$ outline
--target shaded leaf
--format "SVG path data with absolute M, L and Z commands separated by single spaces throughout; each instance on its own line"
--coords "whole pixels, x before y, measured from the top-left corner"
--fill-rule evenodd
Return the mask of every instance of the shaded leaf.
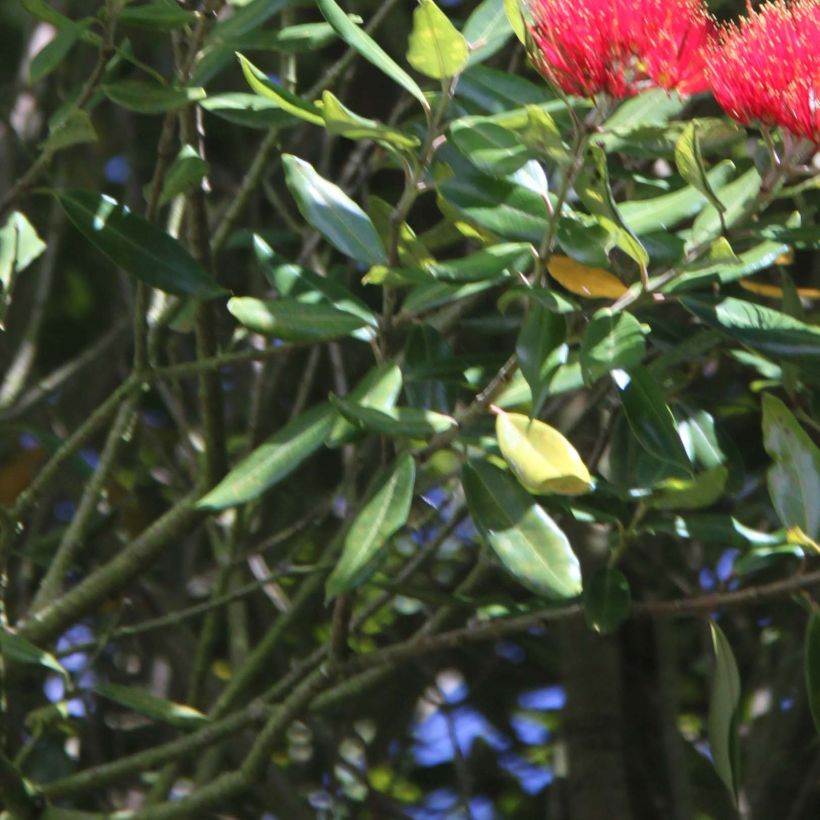
M 67 672 L 53 655 L 41 649 L 26 639 L 0 626 L 0 654 L 15 663 L 41 666 L 60 674 L 64 679 L 68 678 Z
M 90 117 L 86 111 L 74 109 L 64 118 L 49 126 L 49 136 L 42 145 L 44 153 L 52 153 L 72 146 L 96 141 L 98 137 Z
M 704 168 L 696 122 L 689 122 L 675 146 L 675 161 L 679 172 L 685 181 L 702 193 L 719 213 L 725 213 L 725 208 L 716 195 Z
M 102 92 L 113 102 L 130 111 L 146 114 L 154 114 L 168 112 L 205 98 L 207 93 L 200 87 L 183 88 L 179 87 L 165 86 L 155 83 L 138 80 L 123 80 L 115 83 L 103 84 Z
M 581 593 L 581 578 L 580 565 L 565 535 L 552 519 L 510 475 L 485 461 L 473 460 L 464 465 L 462 472 L 462 482 L 469 509 L 474 522 L 486 543 L 491 547 L 507 570 L 525 586 L 537 594 L 550 598 L 571 598 Z
M 615 631 L 628 617 L 631 601 L 631 591 L 627 580 L 623 574 L 616 569 L 603 568 L 597 571 L 584 586 L 584 611 L 586 622 L 590 628 L 602 634 L 608 634 Z
M 740 678 L 732 650 L 724 634 L 714 622 L 710 622 L 712 640 L 715 657 L 715 665 L 712 683 L 708 723 L 708 734 L 714 767 L 736 804 L 738 787 L 737 776 L 738 757 L 737 742 L 737 730 L 738 710 L 740 699 Z
M 722 498 L 728 478 L 728 469 L 723 465 L 718 465 L 690 478 L 668 478 L 654 485 L 651 497 L 646 501 L 649 505 L 657 509 L 690 510 L 710 506 Z
M 31 83 L 38 82 L 56 69 L 69 53 L 84 31 L 89 28 L 92 21 L 88 20 L 76 24 L 68 25 L 61 29 L 53 39 L 33 57 L 29 66 L 29 79 Z
M 597 312 L 585 330 L 580 353 L 581 366 L 585 381 L 589 384 L 618 367 L 627 370 L 641 364 L 646 352 L 645 336 L 650 329 L 627 312 L 613 313 L 608 307 Z
M 195 22 L 197 17 L 194 13 L 183 8 L 177 3 L 172 0 L 155 0 L 155 2 L 127 6 L 118 13 L 118 22 L 161 31 L 169 31 Z
M 194 258 L 175 239 L 152 223 L 136 215 L 110 197 L 88 191 L 68 190 L 55 193 L 70 220 L 85 237 L 116 264 L 136 278 L 152 286 L 170 293 L 202 299 L 210 299 L 226 293 Z
M 106 682 L 95 685 L 94 691 L 99 695 L 143 716 L 168 724 L 181 729 L 192 729 L 197 728 L 208 722 L 207 716 L 192 707 L 167 700 L 157 697 L 142 689 Z
M 342 555 L 326 583 L 326 601 L 357 586 L 366 578 L 379 554 L 388 541 L 407 521 L 412 501 L 415 478 L 415 462 L 409 454 L 398 458 L 391 469 L 374 482 L 374 490 L 357 515 L 345 537 Z
M 209 163 L 201 157 L 194 147 L 190 145 L 184 145 L 168 169 L 165 178 L 160 198 L 160 205 L 165 204 L 175 197 L 191 190 L 209 173 L 210 167 Z
M 809 617 L 805 639 L 805 676 L 808 701 L 816 730 L 820 735 L 820 613 L 817 609 L 813 609 Z
M 563 361 L 558 348 L 564 342 L 566 335 L 566 321 L 562 316 L 536 302 L 531 305 L 523 322 L 516 343 L 516 353 L 521 370 L 530 387 L 532 395 L 532 416 L 537 416 L 549 394 L 551 381 Z

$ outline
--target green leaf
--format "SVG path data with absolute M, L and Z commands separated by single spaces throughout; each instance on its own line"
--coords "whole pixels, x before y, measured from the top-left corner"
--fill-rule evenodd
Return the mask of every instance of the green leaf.
M 754 165 L 738 178 L 718 189 L 717 195 L 724 206 L 723 221 L 727 229 L 736 224 L 740 218 L 744 216 L 749 205 L 759 194 L 762 183 L 762 179 Z M 713 206 L 707 206 L 694 221 L 689 247 L 693 247 L 706 244 L 721 235 L 722 230 L 721 213 Z
M 501 275 L 526 274 L 533 262 L 533 252 L 529 243 L 503 243 L 493 245 L 457 259 L 429 263 L 424 266 L 424 271 L 432 276 L 437 280 L 454 283 L 483 281 L 489 279 L 495 279 Z
M 726 208 L 718 198 L 706 173 L 703 162 L 696 122 L 689 122 L 675 146 L 675 161 L 678 170 L 683 179 L 696 189 L 701 192 L 716 210 L 720 213 L 725 213 Z
M 292 155 L 286 154 L 282 157 L 287 184 L 304 218 L 342 253 L 368 266 L 387 264 L 387 255 L 381 240 L 367 214 L 337 186 L 319 175 L 310 164 Z
M 538 415 L 549 394 L 551 381 L 557 370 L 563 362 L 558 349 L 566 338 L 566 322 L 562 315 L 553 311 L 536 301 L 531 305 L 523 322 L 516 343 L 516 353 L 521 370 L 532 392 L 532 406 L 531 413 L 533 417 Z
M 190 145 L 184 145 L 168 169 L 163 186 L 160 198 L 160 205 L 167 203 L 177 196 L 191 191 L 210 171 L 210 164 L 201 157 L 194 147 Z
M 218 510 L 236 506 L 255 499 L 296 470 L 302 463 L 322 446 L 338 414 L 330 404 L 323 403 L 296 417 L 234 467 L 223 480 L 197 503 L 198 508 Z
M 391 469 L 374 481 L 375 489 L 357 515 L 345 537 L 341 558 L 328 579 L 326 586 L 326 601 L 358 586 L 369 574 L 382 549 L 393 535 L 405 525 L 410 511 L 415 480 L 415 463 L 410 454 L 398 457 Z
M 419 101 L 425 111 L 429 110 L 429 105 L 420 87 L 362 28 L 354 24 L 334 0 L 317 0 L 320 11 L 341 38 L 366 59 L 401 86 Z
M 659 482 L 653 488 L 652 496 L 647 500 L 650 506 L 657 509 L 688 510 L 711 506 L 722 498 L 728 478 L 728 469 L 721 464 L 692 477 L 683 479 L 671 478 Z
M 136 6 L 130 5 L 120 11 L 117 18 L 120 23 L 129 24 L 160 31 L 170 31 L 196 22 L 196 15 L 192 12 L 186 10 L 173 0 L 155 0 L 155 1 Z
M 98 141 L 98 137 L 90 117 L 86 111 L 74 109 L 64 118 L 49 127 L 49 135 L 43 145 L 43 152 L 52 153 L 75 145 Z
M 284 111 L 293 116 L 324 128 L 324 120 L 321 109 L 317 106 L 305 100 L 283 87 L 273 82 L 257 67 L 241 54 L 237 55 L 246 80 L 253 91 L 278 105 Z
M 496 418 L 496 435 L 501 452 L 513 472 L 525 489 L 534 494 L 547 494 L 576 495 L 588 492 L 592 484 L 588 469 L 571 443 L 556 429 L 536 419 L 532 419 L 522 414 L 499 411 Z
M 728 459 L 719 440 L 714 417 L 704 410 L 699 409 L 686 412 L 686 417 L 678 422 L 678 431 L 691 460 L 705 468 L 710 469 L 724 463 Z
M 8 217 L 0 232 L 0 293 L 7 294 L 13 286 L 16 276 L 24 270 L 45 251 L 46 245 L 23 213 L 14 210 Z
M 266 130 L 276 128 L 284 128 L 297 124 L 298 120 L 286 111 L 274 100 L 256 94 L 242 93 L 228 93 L 210 96 L 200 103 L 202 109 L 220 118 L 237 125 Z
M 329 91 L 324 91 L 322 98 L 322 105 L 321 110 L 327 130 L 331 133 L 340 135 L 352 140 L 371 139 L 384 144 L 391 145 L 399 149 L 408 150 L 415 148 L 420 144 L 418 138 L 411 135 L 407 135 L 396 129 L 374 120 L 365 118 L 356 114 L 343 105 L 340 100 Z
M 519 0 L 503 0 L 504 8 L 507 19 L 512 29 L 516 36 L 522 44 L 526 44 L 526 26 L 521 11 Z
M 150 222 L 130 212 L 127 208 L 108 196 L 81 190 L 57 191 L 56 196 L 72 223 L 94 246 L 132 276 L 152 286 L 170 293 L 204 299 L 225 295 L 226 291 L 219 286 L 196 260 L 172 237 Z
M 642 267 L 648 266 L 649 258 L 648 253 L 635 234 L 622 217 L 613 197 L 608 174 L 606 155 L 600 146 L 591 143 L 587 151 L 587 156 L 583 167 L 577 178 L 575 187 L 580 198 L 593 214 L 610 220 L 618 230 L 616 242 L 621 249 Z
M 208 722 L 207 716 L 192 707 L 167 700 L 157 697 L 142 689 L 106 682 L 95 685 L 94 691 L 99 695 L 148 718 L 168 724 L 181 729 L 196 729 Z
M 769 493 L 774 507 L 783 525 L 787 528 L 798 527 L 813 540 L 820 540 L 820 450 L 783 402 L 770 393 L 765 393 L 762 398 L 762 423 L 764 448 L 775 463 L 767 473 Z
M 504 176 L 517 170 L 533 157 L 533 153 L 527 145 L 523 143 L 520 134 L 499 124 L 490 118 L 480 117 L 463 117 L 450 125 L 450 140 L 466 158 L 480 170 L 498 176 Z
M 680 299 L 681 304 L 701 320 L 720 331 L 725 335 L 768 355 L 794 362 L 816 376 L 820 376 L 820 328 L 810 325 L 774 309 L 730 297 L 719 300 L 702 297 L 687 297 Z
M 241 324 L 256 332 L 272 337 L 294 342 L 311 341 L 323 341 L 348 336 L 366 324 L 364 319 L 327 304 L 302 302 L 294 299 L 262 300 L 251 297 L 234 297 L 228 301 L 227 309 Z
M 31 83 L 35 83 L 42 79 L 56 69 L 69 53 L 79 38 L 91 26 L 91 21 L 87 20 L 80 23 L 64 26 L 51 41 L 33 57 L 29 66 L 29 79 Z
M 615 569 L 604 568 L 595 572 L 584 586 L 584 611 L 586 622 L 590 628 L 602 634 L 613 633 L 627 618 L 631 604 L 631 591 L 627 580 L 621 572 Z
M 614 375 L 618 386 L 623 409 L 630 428 L 643 449 L 660 461 L 664 462 L 681 471 L 684 477 L 691 475 L 691 464 L 676 428 L 674 416 L 666 403 L 661 389 L 650 372 L 640 367 L 636 367 L 628 375 L 622 371 L 615 371 Z
M 428 410 L 412 407 L 393 407 L 383 410 L 359 405 L 343 398 L 332 396 L 331 401 L 343 416 L 353 424 L 367 431 L 394 437 L 406 437 L 418 439 L 428 438 L 435 434 L 444 432 L 457 425 L 456 420 L 450 416 Z
M 639 236 L 659 230 L 668 230 L 699 213 L 707 202 L 706 196 L 691 184 L 676 191 L 656 197 L 623 203 L 619 207 L 620 213 L 626 222 Z M 727 181 L 735 167 L 731 160 L 725 160 L 715 165 L 703 178 L 710 186 L 721 186 Z
M 407 60 L 416 70 L 428 77 L 441 80 L 456 76 L 466 67 L 469 56 L 469 49 L 466 39 L 454 26 L 433 0 L 419 0 L 419 4 L 415 9 L 413 15 L 413 25 L 409 38 Z
M 820 735 L 820 613 L 817 609 L 813 609 L 809 617 L 805 639 L 805 675 L 808 700 L 816 730 Z
M 711 692 L 708 725 L 708 734 L 714 768 L 736 802 L 738 786 L 737 778 L 738 768 L 737 729 L 738 711 L 740 699 L 740 678 L 732 650 L 724 634 L 714 622 L 710 622 L 712 640 L 715 656 L 715 666 Z
M 537 594 L 548 598 L 566 599 L 579 595 L 582 589 L 580 565 L 565 535 L 552 519 L 510 475 L 485 461 L 472 460 L 463 467 L 462 482 L 469 509 L 474 522 L 486 543 L 492 548 L 506 569 L 526 587 Z
M 68 676 L 66 671 L 53 655 L 41 649 L 26 639 L 0 626 L 0 656 L 16 663 L 42 666 L 59 674 L 67 680 Z
M 527 285 L 517 285 L 507 289 L 498 300 L 498 309 L 504 313 L 511 302 L 522 298 L 528 301 L 539 305 L 549 311 L 560 314 L 574 313 L 579 310 L 579 306 L 565 296 L 554 290 L 543 287 L 531 287 Z
M 616 110 L 604 123 L 604 145 L 607 151 L 611 150 L 607 137 L 611 134 L 624 135 L 649 126 L 661 125 L 678 116 L 687 104 L 687 99 L 661 88 L 653 88 L 621 103 Z
M 130 111 L 146 114 L 154 114 L 167 112 L 183 107 L 206 97 L 205 89 L 200 87 L 188 87 L 188 88 L 165 86 L 156 83 L 137 80 L 123 80 L 115 83 L 103 84 L 102 92 L 113 102 Z
M 470 51 L 468 65 L 473 65 L 481 62 L 489 58 L 504 46 L 512 35 L 513 31 L 506 13 L 503 0 L 483 0 L 473 11 L 465 23 L 462 32 L 469 45 Z
M 580 353 L 581 366 L 586 384 L 591 384 L 599 378 L 617 368 L 628 370 L 638 365 L 643 361 L 646 351 L 645 335 L 649 332 L 649 328 L 641 323 L 627 312 L 613 313 L 611 309 L 605 308 L 597 312 L 585 330 Z
M 402 388 L 402 372 L 398 366 L 392 363 L 378 366 L 369 371 L 346 397 L 349 401 L 360 407 L 369 408 L 386 412 L 395 405 Z M 337 414 L 336 418 L 325 442 L 328 447 L 336 447 L 356 437 L 358 429 L 348 421 Z

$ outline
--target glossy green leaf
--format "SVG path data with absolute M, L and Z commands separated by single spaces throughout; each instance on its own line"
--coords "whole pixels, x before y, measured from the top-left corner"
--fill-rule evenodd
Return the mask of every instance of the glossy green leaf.
M 583 605 L 586 622 L 590 628 L 602 634 L 613 633 L 627 618 L 631 604 L 631 591 L 627 580 L 623 574 L 616 569 L 602 568 L 593 574 L 584 587 Z
M 314 104 L 302 99 L 284 87 L 273 82 L 267 76 L 242 54 L 237 54 L 246 81 L 253 91 L 275 103 L 286 113 L 320 127 L 324 127 L 324 120 L 321 110 Z
M 512 471 L 525 489 L 536 494 L 578 495 L 589 491 L 592 483 L 589 471 L 575 448 L 558 430 L 540 421 L 521 414 L 501 412 L 497 413 L 495 430 L 500 450 Z
M 805 674 L 807 697 L 816 730 L 820 735 L 820 613 L 816 608 L 811 611 L 808 622 L 805 639 Z
M 4 627 L 0 627 L 0 654 L 4 658 L 16 663 L 41 666 L 60 674 L 64 679 L 68 678 L 67 672 L 53 655 L 43 650 L 28 640 Z
M 618 246 L 641 266 L 648 266 L 649 256 L 631 228 L 624 220 L 614 200 L 610 186 L 606 155 L 598 145 L 592 144 L 588 149 L 584 165 L 577 177 L 575 186 L 579 196 L 592 213 L 610 220 L 619 230 L 617 241 Z
M 405 71 L 360 27 L 351 21 L 335 0 L 317 0 L 318 7 L 325 18 L 343 40 L 363 57 L 396 82 L 417 99 L 425 110 L 429 110 L 429 105 L 421 89 L 409 74 Z
M 408 150 L 419 146 L 418 138 L 404 133 L 377 121 L 359 116 L 343 105 L 340 100 L 328 91 L 324 91 L 322 98 L 322 105 L 321 110 L 325 125 L 329 132 L 343 136 L 352 140 L 370 139 L 402 149 Z
M 566 599 L 579 595 L 582 589 L 580 565 L 566 536 L 552 519 L 516 481 L 512 476 L 485 461 L 474 460 L 467 463 L 462 469 L 462 482 L 471 516 L 486 543 L 491 547 L 507 570 L 525 586 L 536 594 L 553 599 Z
M 323 341 L 347 336 L 367 324 L 364 319 L 324 303 L 307 303 L 293 299 L 261 300 L 254 297 L 234 297 L 228 301 L 227 309 L 244 326 L 263 335 L 294 342 L 311 341 Z
M 383 410 L 362 406 L 345 399 L 334 396 L 330 399 L 334 405 L 349 422 L 367 431 L 394 437 L 406 437 L 420 439 L 428 438 L 435 434 L 445 432 L 456 425 L 455 419 L 448 415 L 413 407 L 393 407 Z
M 236 506 L 255 499 L 288 476 L 322 446 L 338 415 L 330 404 L 323 403 L 296 417 L 234 467 L 223 480 L 197 503 L 198 508 L 218 510 Z
M 668 478 L 654 485 L 652 495 L 648 500 L 649 505 L 657 509 L 688 510 L 711 506 L 722 498 L 728 478 L 728 469 L 721 464 L 689 478 Z
M 368 575 L 383 548 L 394 534 L 405 525 L 410 511 L 415 480 L 415 462 L 409 454 L 399 457 L 388 472 L 373 482 L 374 490 L 357 515 L 346 535 L 341 557 L 327 581 L 326 588 L 326 601 L 358 586 Z
M 59 66 L 69 53 L 82 34 L 90 25 L 90 21 L 83 22 L 66 26 L 60 30 L 52 40 L 33 57 L 29 66 L 29 79 L 31 83 L 35 83 L 47 76 Z
M 98 137 L 90 117 L 86 111 L 74 109 L 64 118 L 55 123 L 50 125 L 49 134 L 43 145 L 43 152 L 52 153 L 79 144 L 83 144 L 97 141 Z
M 691 475 L 691 464 L 676 428 L 674 417 L 657 382 L 650 372 L 640 366 L 632 369 L 628 375 L 622 371 L 614 371 L 614 376 L 618 386 L 622 405 L 628 424 L 640 445 L 651 455 L 660 461 L 680 470 L 684 477 Z
M 759 194 L 762 183 L 762 179 L 756 168 L 752 167 L 741 176 L 717 190 L 717 195 L 724 206 L 723 223 L 729 228 L 736 224 L 740 218 L 744 216 L 749 205 Z M 714 206 L 709 205 L 699 214 L 693 225 L 690 246 L 703 245 L 720 236 L 722 231 L 721 214 Z
M 103 682 L 95 685 L 94 690 L 97 694 L 145 717 L 182 729 L 191 729 L 198 728 L 208 722 L 208 717 L 198 710 L 186 705 L 159 698 L 142 689 L 108 682 Z
M 469 45 L 469 54 L 468 65 L 473 65 L 481 62 L 489 58 L 504 46 L 514 33 L 504 7 L 504 0 L 483 0 L 470 15 L 464 25 L 462 32 Z
M 521 370 L 532 392 L 532 415 L 537 416 L 549 394 L 551 381 L 562 361 L 557 349 L 566 339 L 566 322 L 562 315 L 552 311 L 537 302 L 531 305 L 523 322 L 516 343 L 516 353 Z
M 242 93 L 228 93 L 209 96 L 200 103 L 201 108 L 217 117 L 241 126 L 266 130 L 274 128 L 283 128 L 295 125 L 299 121 L 280 106 L 278 102 L 258 94 Z
M 367 214 L 336 185 L 320 176 L 310 164 L 292 155 L 287 154 L 282 157 L 287 184 L 304 218 L 342 253 L 366 265 L 387 264 L 387 255 L 381 240 Z
M 160 205 L 168 203 L 175 197 L 193 190 L 210 171 L 210 164 L 202 158 L 194 147 L 190 145 L 184 145 L 168 169 L 165 178 L 160 198 Z
M 192 87 L 186 88 L 167 86 L 140 80 L 122 80 L 115 83 L 109 83 L 102 86 L 103 93 L 114 103 L 130 111 L 145 114 L 154 114 L 168 112 L 205 98 L 207 93 L 200 87 Z
M 533 152 L 525 145 L 517 132 L 500 125 L 489 118 L 479 117 L 463 117 L 453 123 L 450 128 L 450 139 L 463 155 L 481 171 L 500 176 L 506 175 L 517 170 L 533 157 Z
M 710 626 L 715 659 L 715 665 L 711 691 L 708 725 L 708 734 L 713 765 L 732 796 L 733 802 L 737 800 L 738 776 L 737 722 L 740 697 L 740 679 L 735 659 L 730 646 L 724 634 L 715 623 L 711 621 Z
M 820 450 L 784 403 L 769 392 L 762 396 L 762 423 L 764 448 L 775 463 L 767 472 L 769 494 L 779 518 L 786 528 L 798 527 L 813 540 L 820 540 Z
M 410 65 L 425 76 L 440 80 L 455 76 L 465 68 L 469 55 L 469 51 L 466 39 L 454 26 L 433 0 L 420 0 L 413 14 L 413 26 L 409 37 L 407 59 Z
M 345 398 L 359 407 L 370 408 L 385 412 L 394 406 L 402 389 L 402 372 L 398 366 L 392 363 L 378 366 L 369 371 Z M 336 447 L 351 440 L 359 433 L 359 429 L 338 414 L 325 442 L 328 447 Z
M 618 207 L 624 219 L 636 234 L 641 235 L 660 230 L 668 230 L 699 213 L 707 202 L 706 196 L 699 190 L 691 185 L 691 180 L 690 185 L 673 192 L 656 197 L 623 203 Z M 728 180 L 734 168 L 734 164 L 728 159 L 716 164 L 703 178 L 711 186 L 719 187 Z
M 170 293 L 202 299 L 210 299 L 226 293 L 194 258 L 175 239 L 152 223 L 133 213 L 110 197 L 87 191 L 69 190 L 56 192 L 56 196 L 72 223 L 98 249 L 132 276 L 152 286 Z
M 677 168 L 683 179 L 696 189 L 701 192 L 716 210 L 720 213 L 725 213 L 725 207 L 718 198 L 708 177 L 704 166 L 696 122 L 690 122 L 677 142 L 675 148 L 675 160 Z
M 702 297 L 687 297 L 680 300 L 681 304 L 707 324 L 736 340 L 768 355 L 794 362 L 816 376 L 820 376 L 820 328 L 803 322 L 777 310 L 735 298 L 729 297 L 719 300 Z
M 503 274 L 514 275 L 525 275 L 534 262 L 532 247 L 527 243 L 502 243 L 493 245 L 457 259 L 429 263 L 424 266 L 424 270 L 437 280 L 454 283 L 480 281 L 496 278 Z
M 586 384 L 591 384 L 599 378 L 617 368 L 628 370 L 642 363 L 646 351 L 645 335 L 649 332 L 649 327 L 642 324 L 630 314 L 626 312 L 614 313 L 607 307 L 596 313 L 584 332 L 581 348 L 581 366 Z
M 173 0 L 155 0 L 141 5 L 128 5 L 118 13 L 118 22 L 161 31 L 170 31 L 196 22 L 196 15 L 192 12 L 185 9 Z
M 727 458 L 720 441 L 713 416 L 703 409 L 688 410 L 685 417 L 678 421 L 678 431 L 690 459 L 706 469 L 710 469 L 726 462 Z

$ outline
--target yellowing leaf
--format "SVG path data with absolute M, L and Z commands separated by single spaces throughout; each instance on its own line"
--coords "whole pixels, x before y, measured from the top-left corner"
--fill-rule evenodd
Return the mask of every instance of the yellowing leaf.
M 538 420 L 530 420 L 526 415 L 499 411 L 496 420 L 496 434 L 502 454 L 521 484 L 530 492 L 536 494 L 555 493 L 565 495 L 576 495 L 585 493 L 590 489 L 591 479 L 588 469 L 571 443 L 556 429 Z
M 784 293 L 783 287 L 766 283 L 758 282 L 748 279 L 740 279 L 739 283 L 742 288 L 748 291 L 767 298 L 774 298 L 781 299 Z M 816 288 L 796 288 L 796 292 L 799 297 L 803 299 L 820 299 L 820 289 Z M 778 264 L 784 264 L 778 260 Z
M 569 291 L 577 295 L 589 298 L 605 298 L 616 299 L 620 297 L 627 291 L 627 287 L 615 276 L 604 269 L 591 267 L 581 264 L 566 256 L 555 255 L 550 258 L 548 266 L 549 273 L 556 281 Z

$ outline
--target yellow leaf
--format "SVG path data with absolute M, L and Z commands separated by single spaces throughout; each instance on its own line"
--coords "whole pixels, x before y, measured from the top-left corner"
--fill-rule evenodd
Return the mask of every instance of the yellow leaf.
M 525 414 L 509 413 L 499 410 L 496 421 L 496 434 L 499 446 L 507 463 L 523 487 L 533 494 L 546 494 L 579 495 L 587 492 L 591 486 L 591 479 L 588 469 L 571 443 L 556 429 L 538 420 L 530 420 Z
M 583 265 L 566 256 L 554 255 L 549 260 L 548 269 L 551 276 L 571 293 L 588 298 L 607 298 L 616 299 L 620 297 L 627 291 L 627 287 L 615 276 L 606 270 Z
M 767 298 L 782 298 L 784 293 L 782 287 L 768 283 L 756 282 L 749 279 L 740 279 L 739 283 L 741 287 L 748 291 Z M 803 299 L 820 299 L 820 289 L 814 288 L 796 288 L 796 292 L 799 297 Z

